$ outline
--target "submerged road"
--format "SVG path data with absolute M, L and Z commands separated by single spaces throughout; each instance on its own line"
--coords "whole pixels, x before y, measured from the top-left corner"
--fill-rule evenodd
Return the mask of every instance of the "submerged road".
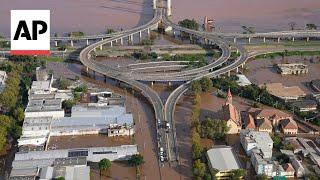
M 127 31 L 122 32 L 116 35 L 88 46 L 81 51 L 80 56 L 80 60 L 87 69 L 103 75 L 106 77 L 112 78 L 125 83 L 129 85 L 133 88 L 141 92 L 150 102 L 153 106 L 156 118 L 157 136 L 158 148 L 163 147 L 167 155 L 170 166 L 176 165 L 179 160 L 179 156 L 177 146 L 176 134 L 173 115 L 174 113 L 175 105 L 179 99 L 188 89 L 192 81 L 205 77 L 213 78 L 223 74 L 229 73 L 233 70 L 238 70 L 239 67 L 244 65 L 249 56 L 245 48 L 235 42 L 230 42 L 224 38 L 237 37 L 271 37 L 269 38 L 300 37 L 306 38 L 313 37 L 320 37 L 320 33 L 317 31 L 291 32 L 263 33 L 252 35 L 226 34 L 221 34 L 210 33 L 192 30 L 181 27 L 172 22 L 167 15 L 165 8 L 158 6 L 163 2 L 154 0 L 154 18 L 146 24 Z M 111 47 L 115 44 L 123 45 L 124 39 L 128 39 L 128 42 L 133 42 L 133 37 L 138 35 L 141 40 L 143 31 L 150 35 L 150 30 L 158 28 L 159 24 L 171 27 L 174 31 L 178 31 L 186 33 L 193 37 L 200 38 L 209 44 L 214 44 L 220 48 L 221 52 L 221 57 L 209 64 L 200 68 L 178 72 L 170 73 L 152 73 L 152 74 L 132 72 L 127 72 L 121 71 L 100 63 L 95 60 L 95 53 L 98 49 L 102 49 L 106 47 Z M 170 94 L 164 105 L 158 94 L 151 88 L 147 85 L 139 81 L 167 81 L 171 82 L 174 81 L 187 82 L 180 86 Z M 231 48 L 236 49 L 241 55 L 234 60 L 229 62 L 231 54 Z M 164 128 L 163 125 L 169 122 L 170 128 Z M 253 54 L 258 55 L 259 53 Z

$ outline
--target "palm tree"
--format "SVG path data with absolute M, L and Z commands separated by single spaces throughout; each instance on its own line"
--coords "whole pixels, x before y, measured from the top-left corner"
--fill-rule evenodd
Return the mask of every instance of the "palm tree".
M 141 174 L 138 172 L 140 172 L 139 170 L 139 166 L 143 164 L 144 162 L 143 156 L 139 154 L 134 154 L 136 155 L 132 155 L 131 157 L 128 161 L 129 165 L 137 167 L 136 168 L 137 175 Z
M 104 170 L 108 170 L 111 166 L 112 164 L 110 160 L 105 158 L 101 160 L 100 161 L 98 164 L 100 172 L 100 178 L 101 176 L 101 171 Z

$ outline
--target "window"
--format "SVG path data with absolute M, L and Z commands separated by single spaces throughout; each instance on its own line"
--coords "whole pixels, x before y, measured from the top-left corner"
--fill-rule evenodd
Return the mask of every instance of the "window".
M 87 150 L 83 150 L 81 151 L 69 151 L 68 153 L 68 157 L 77 157 L 84 156 L 88 156 L 88 151 Z
M 117 154 L 117 152 L 109 151 L 103 151 L 99 152 L 93 152 L 93 154 Z

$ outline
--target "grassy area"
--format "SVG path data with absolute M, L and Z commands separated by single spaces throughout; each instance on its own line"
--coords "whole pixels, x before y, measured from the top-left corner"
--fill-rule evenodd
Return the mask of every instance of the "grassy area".
M 305 46 L 303 47 L 308 46 L 320 46 L 320 42 L 318 41 L 308 41 L 310 42 L 302 41 L 297 41 L 293 42 L 292 41 L 288 42 L 280 43 L 280 44 L 285 46 L 288 47 L 288 46 L 290 47 Z
M 42 57 L 38 57 L 36 58 L 40 60 L 40 61 L 55 62 L 62 62 L 65 60 L 63 58 L 59 57 L 50 57 L 44 56 Z
M 273 59 L 277 57 L 281 57 L 298 56 L 320 56 L 320 51 L 286 51 L 282 52 L 279 52 L 269 53 L 261 55 L 256 56 L 255 59 L 262 59 L 269 58 Z

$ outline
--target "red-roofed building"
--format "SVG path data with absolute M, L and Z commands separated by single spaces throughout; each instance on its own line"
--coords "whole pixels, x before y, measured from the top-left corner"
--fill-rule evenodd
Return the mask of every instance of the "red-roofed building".
M 261 119 L 259 119 L 256 121 L 257 125 L 257 129 L 258 131 L 271 133 L 273 128 L 273 127 L 269 119 L 265 118 Z
M 291 118 L 289 118 L 281 120 L 281 129 L 284 134 L 297 134 L 298 130 L 298 127 L 296 122 Z
M 283 165 L 282 166 L 284 170 L 284 173 L 285 177 L 289 178 L 294 177 L 295 171 L 295 170 L 292 165 L 291 163 L 287 163 Z
M 256 128 L 255 122 L 253 117 L 250 113 L 246 112 L 241 112 L 241 119 L 243 123 L 241 124 L 243 124 L 243 128 L 246 129 L 255 130 Z

